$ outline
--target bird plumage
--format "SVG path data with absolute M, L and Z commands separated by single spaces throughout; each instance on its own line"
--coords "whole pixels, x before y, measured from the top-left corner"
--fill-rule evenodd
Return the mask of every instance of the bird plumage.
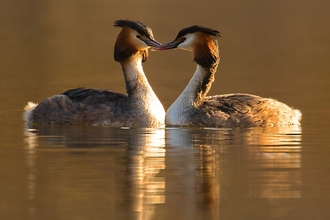
M 128 20 L 117 20 L 113 26 L 122 28 L 116 40 L 114 51 L 114 57 L 116 61 L 121 63 L 124 75 L 127 93 L 125 94 L 106 90 L 86 88 L 79 88 L 67 90 L 61 94 L 49 97 L 38 105 L 29 102 L 25 109 L 24 118 L 27 124 L 77 124 L 102 125 L 120 127 L 124 126 L 133 127 L 158 127 L 164 125 L 165 112 L 163 107 L 150 85 L 143 71 L 142 62 L 145 62 L 148 56 L 148 48 L 161 45 L 154 39 L 151 29 L 142 23 Z
M 281 102 L 268 98 L 264 98 L 257 96 L 243 93 L 209 96 L 207 95 L 215 78 L 215 74 L 220 60 L 218 48 L 218 44 L 216 38 L 221 36 L 218 31 L 204 27 L 195 25 L 181 30 L 173 41 L 156 48 L 158 50 L 165 50 L 177 48 L 193 52 L 194 56 L 194 60 L 197 64 L 197 68 L 194 74 L 185 89 L 169 108 L 166 113 L 165 122 L 167 126 L 188 126 L 211 127 L 242 127 L 265 126 L 300 126 L 301 112 L 292 108 Z

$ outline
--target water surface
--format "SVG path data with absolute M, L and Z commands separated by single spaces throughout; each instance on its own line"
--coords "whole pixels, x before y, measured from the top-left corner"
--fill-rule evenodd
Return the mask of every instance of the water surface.
M 329 67 L 330 54 L 328 1 L 240 1 L 202 2 L 168 1 L 163 3 L 142 1 L 138 3 L 131 1 L 20 1 L 2 1 L 0 9 L 0 98 L 2 102 L 0 113 L 0 219 L 241 219 L 328 219 L 330 215 L 330 156 L 330 118 Z M 180 28 L 196 24 L 204 25 L 218 30 L 223 34 L 219 41 L 221 61 L 210 95 L 240 92 L 275 98 L 303 111 L 302 128 L 238 128 L 226 129 L 196 128 L 122 129 L 118 128 L 75 126 L 46 126 L 26 128 L 22 120 L 23 106 L 29 101 L 39 102 L 52 95 L 60 93 L 68 89 L 82 86 L 109 89 L 125 93 L 125 87 L 120 65 L 113 60 L 113 45 L 119 30 L 113 27 L 114 20 L 119 18 L 141 20 L 151 27 L 157 40 L 163 43 L 173 40 Z M 184 88 L 195 69 L 191 54 L 186 51 L 173 50 L 164 52 L 151 52 L 144 68 L 150 82 L 165 108 L 169 107 Z

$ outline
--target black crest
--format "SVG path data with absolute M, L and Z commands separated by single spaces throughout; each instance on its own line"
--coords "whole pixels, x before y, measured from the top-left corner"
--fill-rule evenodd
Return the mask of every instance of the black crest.
M 216 37 L 221 37 L 220 34 L 220 32 L 216 30 L 208 28 L 201 26 L 195 25 L 183 29 L 179 32 L 176 38 L 179 38 L 187 34 L 192 33 L 201 32 L 206 34 L 209 35 Z
M 115 27 L 130 27 L 130 28 L 135 30 L 140 34 L 148 37 L 152 39 L 154 39 L 153 36 L 151 29 L 147 26 L 141 22 L 140 21 L 122 20 L 116 20 L 114 24 Z
M 153 40 L 154 40 L 152 32 L 150 28 L 141 22 L 140 21 L 120 20 L 116 20 L 114 24 L 115 27 L 128 27 L 136 31 L 141 35 L 145 36 Z M 138 52 L 138 49 L 128 43 L 124 42 L 125 43 L 121 42 L 120 44 L 116 44 L 122 39 L 119 40 L 117 37 L 117 39 L 114 50 L 114 57 L 117 62 L 120 62 L 128 58 L 134 54 Z M 142 62 L 145 62 L 148 56 L 148 52 L 148 50 L 141 51 Z

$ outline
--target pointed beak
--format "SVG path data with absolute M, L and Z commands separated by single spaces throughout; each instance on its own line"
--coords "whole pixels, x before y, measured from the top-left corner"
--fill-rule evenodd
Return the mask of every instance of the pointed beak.
M 172 42 L 165 44 L 162 45 L 155 48 L 155 50 L 167 50 L 177 48 L 177 46 L 182 42 L 176 41 L 172 41 Z
M 145 41 L 146 44 L 151 47 L 156 48 L 160 47 L 162 45 L 160 43 L 155 40 L 151 39 L 149 39 Z

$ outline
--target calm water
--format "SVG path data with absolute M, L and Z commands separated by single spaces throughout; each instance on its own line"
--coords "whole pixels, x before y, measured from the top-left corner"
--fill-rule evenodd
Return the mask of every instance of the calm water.
M 0 117 L 0 219 L 190 219 L 330 219 L 330 90 L 330 30 L 328 9 L 330 5 L 327 1 L 229 1 L 197 3 L 170 0 L 162 3 L 127 1 L 22 1 L 15 0 L 0 2 L 0 98 L 1 102 Z M 119 18 L 141 20 L 151 27 L 157 40 L 164 43 L 173 39 L 181 28 L 196 24 L 208 26 L 219 30 L 222 34 L 219 43 L 221 54 L 221 61 L 216 79 L 210 94 L 242 92 L 275 98 L 303 111 L 302 128 L 198 129 L 118 129 L 102 127 L 68 126 L 46 126 L 26 129 L 22 120 L 23 107 L 27 101 L 39 102 L 47 97 L 78 86 L 102 88 L 125 92 L 120 65 L 113 61 L 113 45 L 119 30 L 113 27 L 113 21 Z M 167 109 L 183 89 L 195 69 L 191 53 L 174 50 L 163 52 L 150 52 L 150 57 L 144 67 L 150 82 Z

